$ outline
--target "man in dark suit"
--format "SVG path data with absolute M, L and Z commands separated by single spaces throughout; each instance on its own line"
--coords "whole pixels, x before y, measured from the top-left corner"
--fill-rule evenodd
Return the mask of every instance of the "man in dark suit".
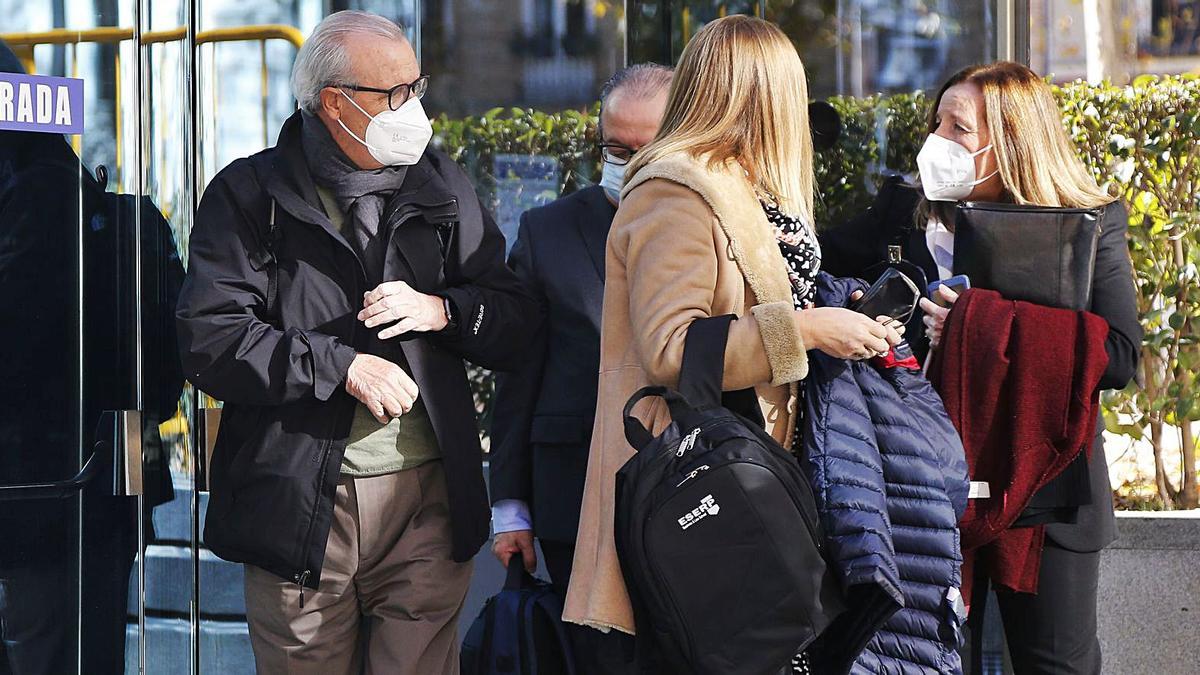
M 596 403 L 600 350 L 601 311 L 604 287 L 606 240 L 618 203 L 625 170 L 632 155 L 655 137 L 664 112 L 672 70 L 646 63 L 621 70 L 605 86 L 601 95 L 600 133 L 604 162 L 602 182 L 525 213 L 508 263 L 539 301 L 546 318 L 523 368 L 499 378 L 495 402 L 490 465 L 496 555 L 505 566 L 512 555 L 522 555 L 527 569 L 536 568 L 535 535 L 539 541 L 555 591 L 565 598 L 571 570 Z M 628 650 L 616 632 L 605 634 L 579 626 L 571 626 L 577 662 L 584 672 L 615 673 L 622 669 Z

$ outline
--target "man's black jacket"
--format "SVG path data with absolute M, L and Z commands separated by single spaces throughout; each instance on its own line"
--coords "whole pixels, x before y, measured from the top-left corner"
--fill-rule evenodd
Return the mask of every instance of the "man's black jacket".
M 590 187 L 525 213 L 508 262 L 542 307 L 546 317 L 526 360 L 518 370 L 498 377 L 490 456 L 491 500 L 520 499 L 531 508 L 535 533 L 540 539 L 575 544 L 597 399 L 606 242 L 615 211 L 601 187 Z
M 226 403 L 209 474 L 212 493 L 205 530 L 205 542 L 224 559 L 250 563 L 313 589 L 319 582 L 343 454 L 357 401 L 343 389 L 347 372 L 358 351 L 368 349 L 368 330 L 357 318 L 367 286 L 358 257 L 323 212 L 300 145 L 302 117 L 298 112 L 283 125 L 277 146 L 233 163 L 214 178 L 201 200 L 190 242 L 190 262 L 177 313 L 184 371 L 196 387 Z M 537 325 L 537 308 L 504 262 L 504 240 L 462 170 L 443 153 L 431 150 L 408 170 L 401 190 L 385 206 L 380 232 L 390 237 L 383 278 L 404 281 L 419 291 L 450 299 L 457 322 L 442 333 L 410 335 L 401 345 L 437 436 L 447 481 L 455 560 L 469 560 L 489 535 L 489 515 L 474 405 L 462 359 L 500 370 L 517 363 Z

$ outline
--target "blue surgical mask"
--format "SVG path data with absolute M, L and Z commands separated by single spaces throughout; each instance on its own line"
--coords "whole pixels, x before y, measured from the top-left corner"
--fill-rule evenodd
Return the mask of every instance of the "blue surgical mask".
M 624 185 L 625 178 L 628 165 L 617 165 L 607 161 L 603 163 L 600 185 L 611 200 L 615 203 L 619 204 L 621 191 Z

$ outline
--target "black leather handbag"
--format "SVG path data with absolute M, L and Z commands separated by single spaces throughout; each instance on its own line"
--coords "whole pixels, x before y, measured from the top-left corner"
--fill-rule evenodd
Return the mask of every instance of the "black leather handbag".
M 1090 307 L 1093 273 L 1104 208 L 1065 208 L 977 202 L 963 202 L 956 207 L 954 273 L 968 275 L 973 287 L 995 290 L 1005 299 L 1025 301 L 1045 306 L 1075 310 L 1086 310 Z

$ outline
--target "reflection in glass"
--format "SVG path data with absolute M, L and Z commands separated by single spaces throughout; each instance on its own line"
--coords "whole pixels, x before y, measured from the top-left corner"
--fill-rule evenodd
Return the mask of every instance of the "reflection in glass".
M 132 297 L 116 253 L 131 241 L 132 225 L 107 199 L 103 187 L 81 163 L 63 135 L 0 130 L 0 315 L 12 322 L 2 335 L 6 357 L 0 377 L 0 482 L 5 500 L 0 503 L 0 576 L 0 673 L 69 673 L 84 661 L 99 672 L 121 672 L 124 667 L 126 596 L 137 543 L 136 498 L 113 496 L 112 447 L 93 443 L 102 411 L 135 409 L 134 388 L 127 367 L 132 335 L 122 320 Z M 78 489 L 63 489 L 61 498 L 27 485 L 68 480 L 93 456 L 100 470 Z M 0 71 L 23 72 L 27 68 L 5 47 L 0 54 Z
M 422 67 L 432 75 L 425 108 L 453 117 L 480 114 L 494 107 L 529 107 L 547 111 L 588 108 L 594 103 L 600 85 L 624 64 L 624 2 L 617 0 L 492 0 L 484 3 L 473 0 L 425 0 L 422 4 L 421 49 Z
M 688 39 L 710 21 L 732 13 L 754 14 L 778 23 L 794 41 L 808 71 L 811 93 L 815 99 L 837 94 L 860 96 L 876 93 L 891 93 L 933 88 L 961 67 L 994 58 L 994 2 L 953 2 L 949 0 L 769 0 L 722 2 L 715 0 L 629 0 L 630 61 L 676 61 Z

